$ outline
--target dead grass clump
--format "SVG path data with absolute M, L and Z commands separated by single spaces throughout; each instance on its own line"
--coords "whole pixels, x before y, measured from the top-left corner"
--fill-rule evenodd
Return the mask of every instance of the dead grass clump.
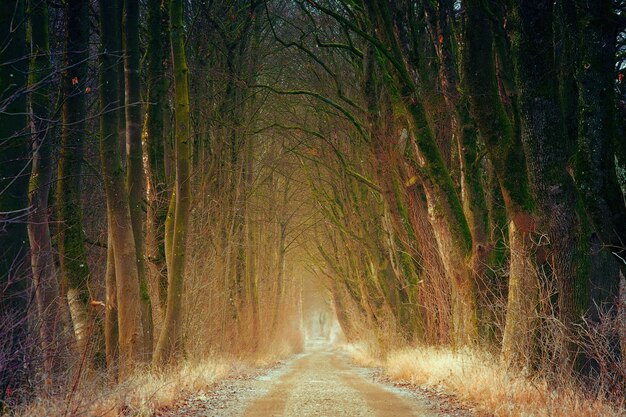
M 476 405 L 478 409 L 498 416 L 523 417 L 531 416 L 544 417 L 613 417 L 626 416 L 624 404 L 614 404 L 601 397 L 591 397 L 573 386 L 556 389 L 552 387 L 543 379 L 527 377 L 504 368 L 495 357 L 484 352 L 466 349 L 456 352 L 445 348 L 421 347 L 396 351 L 389 354 L 384 364 L 385 373 L 394 380 L 441 389 L 455 395 L 459 398 Z

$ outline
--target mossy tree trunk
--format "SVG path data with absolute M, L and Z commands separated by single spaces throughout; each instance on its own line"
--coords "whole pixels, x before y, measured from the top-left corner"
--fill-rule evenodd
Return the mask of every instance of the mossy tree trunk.
M 171 29 L 170 36 L 175 87 L 175 145 L 176 165 L 174 203 L 169 206 L 174 209 L 173 219 L 171 252 L 166 251 L 166 255 L 172 259 L 168 261 L 168 286 L 166 315 L 156 348 L 153 360 L 154 365 L 161 366 L 173 363 L 182 353 L 181 327 L 186 247 L 191 200 L 191 140 L 189 108 L 189 82 L 187 61 L 185 51 L 185 41 L 183 11 L 183 0 L 171 0 L 170 7 L 170 17 Z
M 614 76 L 617 30 L 617 19 L 611 1 L 602 1 L 592 6 L 583 1 L 576 1 L 577 25 L 573 26 L 579 28 L 578 45 L 579 56 L 575 63 L 578 99 L 577 152 L 575 156 L 574 172 L 577 188 L 593 223 L 594 231 L 601 243 L 601 262 L 606 265 L 593 273 L 592 298 L 601 309 L 615 302 L 619 291 L 619 267 L 626 275 L 626 265 L 610 253 L 623 246 L 626 239 L 626 208 L 623 195 L 616 174 L 614 141 L 625 139 L 616 133 L 615 114 Z
M 0 249 L 0 319 L 2 323 L 0 350 L 4 356 L 0 364 L 0 404 L 4 404 L 7 387 L 15 387 L 22 381 L 25 350 L 22 346 L 26 339 L 27 333 L 28 294 L 27 289 L 31 286 L 27 279 L 28 274 L 27 253 L 27 233 L 25 219 L 28 211 L 29 144 L 27 128 L 26 79 L 28 64 L 26 45 L 25 2 L 20 0 L 4 1 L 0 3 L 0 36 L 2 46 L 0 52 L 0 99 L 3 109 L 0 113 Z M 4 406 L 0 405 L 0 413 Z
M 466 15 L 462 64 L 464 85 L 468 93 L 472 114 L 487 148 L 504 200 L 510 222 L 509 233 L 509 242 L 510 246 L 508 304 L 502 346 L 502 356 L 505 363 L 524 365 L 529 359 L 532 330 L 532 318 L 535 314 L 536 300 L 538 288 L 537 279 L 530 257 L 532 250 L 532 241 L 529 235 L 536 227 L 534 216 L 534 203 L 528 182 L 525 158 L 519 137 L 516 133 L 514 124 L 501 100 L 496 77 L 496 57 L 494 53 L 494 37 L 487 11 L 480 2 L 470 0 L 465 3 Z M 511 97 L 512 105 L 515 106 L 516 97 Z M 508 58 L 500 55 L 500 62 Z M 500 63 L 501 71 L 507 66 Z
M 148 4 L 148 20 L 149 36 L 147 54 L 147 91 L 146 115 L 144 127 L 144 140 L 146 148 L 147 197 L 148 201 L 146 227 L 146 254 L 151 276 L 158 291 L 159 306 L 164 314 L 165 309 L 167 284 L 167 270 L 165 260 L 165 222 L 169 203 L 168 180 L 165 171 L 164 107 L 167 89 L 167 82 L 164 71 L 165 49 L 164 45 L 168 43 L 168 27 L 167 23 L 168 1 L 158 0 L 150 0 Z
M 511 43 L 516 75 L 516 83 L 519 93 L 521 138 L 527 163 L 531 190 L 536 201 L 540 222 L 540 229 L 547 238 L 547 263 L 555 280 L 558 293 L 558 315 L 562 323 L 571 330 L 573 324 L 580 321 L 588 306 L 590 263 L 588 241 L 585 233 L 586 223 L 572 178 L 567 171 L 567 143 L 569 139 L 566 134 L 559 95 L 557 72 L 554 62 L 554 2 L 543 0 L 516 3 L 508 17 L 512 27 Z M 567 340 L 561 340 L 555 348 L 566 371 L 573 363 L 574 356 L 573 347 Z
M 145 261 L 145 217 L 144 213 L 145 183 L 142 143 L 142 117 L 139 34 L 139 0 L 124 0 L 123 35 L 124 47 L 125 96 L 127 167 L 126 174 L 133 234 L 135 243 L 137 270 L 139 277 L 141 312 L 143 335 L 143 360 L 150 361 L 153 347 L 153 333 L 152 310 L 147 281 Z
M 89 37 L 88 0 L 69 0 L 66 4 L 66 33 L 64 59 L 64 70 L 61 76 L 63 98 L 61 148 L 58 165 L 57 202 L 59 227 L 57 240 L 63 293 L 67 297 L 78 349 L 82 354 L 90 349 L 91 341 L 95 341 L 97 347 L 94 359 L 98 366 L 104 365 L 104 351 L 100 351 L 100 342 L 102 338 L 101 325 L 97 318 L 95 307 L 88 304 L 93 297 L 90 293 L 89 284 L 90 275 L 85 252 L 82 219 L 81 165 L 82 166 L 86 136 L 86 104 L 87 74 L 89 54 Z
M 391 261 L 391 268 L 395 276 L 394 290 L 398 290 L 395 311 L 396 319 L 405 339 L 409 340 L 423 336 L 423 322 L 416 301 L 418 274 L 413 261 L 421 257 L 418 240 L 407 207 L 409 195 L 402 190 L 412 182 L 408 177 L 402 180 L 397 161 L 401 158 L 397 135 L 393 122 L 393 112 L 390 99 L 385 91 L 377 61 L 374 56 L 376 49 L 372 46 L 368 46 L 364 54 L 364 65 L 365 71 L 363 87 L 368 113 L 368 126 L 372 144 L 372 152 L 376 161 L 376 176 L 385 205 L 386 231 L 384 256 Z
M 615 162 L 619 145 L 624 142 L 624 136 L 618 132 L 617 120 L 623 120 L 616 115 L 615 78 L 616 40 L 618 36 L 618 19 L 611 1 L 601 1 L 592 4 L 582 1 L 574 1 L 570 11 L 564 18 L 563 26 L 572 28 L 569 43 L 576 45 L 575 51 L 578 55 L 572 60 L 571 69 L 575 92 L 569 102 L 570 112 L 578 115 L 575 132 L 576 136 L 571 139 L 577 144 L 573 167 L 576 186 L 592 225 L 588 238 L 591 243 L 591 255 L 590 318 L 593 323 L 605 318 L 610 314 L 626 318 L 626 305 L 620 298 L 620 277 L 626 275 L 626 263 L 617 256 L 626 241 L 626 209 L 623 191 L 617 179 Z M 626 328 L 622 324 L 620 340 L 622 359 L 626 353 Z M 622 296 L 626 298 L 626 292 L 622 291 Z
M 50 84 L 48 78 L 51 73 L 50 53 L 48 31 L 48 8 L 46 2 L 31 0 L 29 4 L 31 47 L 31 59 L 29 73 L 29 84 L 33 90 L 30 97 L 30 112 L 32 132 L 32 169 L 29 190 L 29 201 L 31 209 L 28 226 L 33 280 L 39 317 L 41 323 L 40 334 L 44 358 L 44 371 L 47 375 L 46 382 L 52 384 L 53 372 L 58 364 L 59 342 L 59 331 L 62 317 L 61 313 L 62 309 L 53 255 L 49 224 L 48 201 L 53 174 L 52 146 L 53 140 L 53 130 L 49 124 L 50 106 Z
M 109 220 L 110 232 L 113 250 L 107 254 L 115 256 L 115 272 L 117 311 L 119 351 L 119 379 L 124 380 L 132 373 L 137 361 L 141 359 L 144 347 L 143 343 L 142 316 L 140 301 L 140 291 L 136 251 L 130 212 L 128 192 L 121 163 L 119 152 L 118 128 L 119 116 L 117 109 L 122 100 L 118 94 L 119 68 L 116 56 L 121 46 L 121 35 L 118 9 L 120 5 L 114 0 L 100 0 L 101 47 L 100 60 L 100 100 L 101 110 L 100 133 L 100 152 Z M 106 306 L 113 309 L 116 305 Z
M 485 190 L 483 189 L 482 172 L 477 128 L 469 112 L 469 102 L 466 91 L 460 86 L 459 59 L 460 53 L 454 43 L 458 36 L 454 29 L 454 3 L 450 1 L 440 1 L 436 6 L 424 1 L 425 19 L 429 28 L 428 32 L 436 54 L 439 67 L 437 84 L 441 87 L 445 104 L 450 117 L 451 131 L 453 138 L 452 147 L 456 147 L 461 201 L 472 239 L 472 251 L 470 267 L 475 278 L 477 295 L 484 297 L 491 291 L 485 277 L 490 252 L 488 219 Z M 477 299 L 478 311 L 481 322 L 486 324 L 488 312 L 481 309 Z
M 471 344 L 477 342 L 478 332 L 476 287 L 475 277 L 470 267 L 473 247 L 470 229 L 464 214 L 460 197 L 454 187 L 451 177 L 435 139 L 416 81 L 421 76 L 426 76 L 425 72 L 413 58 L 412 51 L 415 44 L 412 32 L 402 32 L 407 29 L 403 22 L 394 22 L 394 18 L 402 19 L 401 15 L 392 13 L 392 7 L 383 1 L 367 2 L 368 13 L 381 41 L 370 38 L 370 42 L 380 43 L 376 45 L 378 57 L 384 57 L 382 67 L 388 69 L 390 75 L 382 78 L 393 84 L 389 86 L 395 92 L 406 110 L 410 129 L 410 147 L 407 153 L 408 159 L 420 177 L 427 197 L 428 211 L 447 275 L 452 285 L 454 302 L 453 309 L 453 342 L 457 345 Z

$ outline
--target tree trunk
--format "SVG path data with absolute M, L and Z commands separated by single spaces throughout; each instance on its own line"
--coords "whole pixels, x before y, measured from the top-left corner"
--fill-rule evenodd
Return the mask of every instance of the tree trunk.
M 117 285 L 116 280 L 114 244 L 112 234 L 111 215 L 107 209 L 107 218 L 108 224 L 107 231 L 107 263 L 105 275 L 105 281 L 106 295 L 105 304 L 106 308 L 105 313 L 105 338 L 107 369 L 110 371 L 116 368 L 119 355 L 119 336 L 117 306 Z
M 146 253 L 151 276 L 158 291 L 159 303 L 162 313 L 165 312 L 167 281 L 167 270 L 165 260 L 165 224 L 168 207 L 168 179 L 165 172 L 164 104 L 166 97 L 167 83 L 164 72 L 164 45 L 167 39 L 167 1 L 157 0 L 150 0 L 148 6 L 148 14 L 149 36 L 147 57 L 148 61 L 147 75 L 148 93 L 148 101 L 146 105 L 146 115 L 144 129 L 144 139 L 146 146 L 147 200 L 148 198 L 146 228 Z
M 476 285 L 472 271 L 470 267 L 472 257 L 471 250 L 471 240 L 465 240 L 454 231 L 455 222 L 451 219 L 455 218 L 454 209 L 459 211 L 460 207 L 453 208 L 447 207 L 447 196 L 431 182 L 427 180 L 423 183 L 427 199 L 429 219 L 433 229 L 446 273 L 451 282 L 452 290 L 452 341 L 454 346 L 461 346 L 478 342 L 478 316 L 476 292 Z
M 470 268 L 473 247 L 471 232 L 463 211 L 461 201 L 455 189 L 451 178 L 428 121 L 427 114 L 415 82 L 417 75 L 424 76 L 426 71 L 420 71 L 419 62 L 415 63 L 407 56 L 410 40 L 400 37 L 395 28 L 390 6 L 382 1 L 368 3 L 368 11 L 377 30 L 384 40 L 389 49 L 378 47 L 379 51 L 387 59 L 382 68 L 392 68 L 392 76 L 383 78 L 393 82 L 392 88 L 399 94 L 411 125 L 410 134 L 412 146 L 408 154 L 415 170 L 421 175 L 426 193 L 429 214 L 445 270 L 453 289 L 453 342 L 459 345 L 477 342 L 478 333 L 477 308 L 475 277 Z M 396 22 L 396 26 L 402 26 L 402 22 Z M 414 65 L 408 66 L 409 61 Z
M 65 70 L 62 75 L 62 85 L 64 101 L 61 140 L 61 150 L 58 165 L 57 199 L 59 230 L 57 238 L 62 286 L 67 297 L 75 334 L 80 354 L 87 354 L 90 339 L 97 340 L 101 338 L 102 333 L 97 321 L 95 308 L 89 306 L 91 296 L 88 289 L 89 275 L 84 245 L 84 235 L 82 221 L 81 167 L 84 153 L 85 132 L 87 75 L 89 52 L 89 37 L 88 0 L 69 0 L 66 4 L 66 36 L 64 66 Z M 104 365 L 104 352 L 96 352 L 95 361 L 98 366 Z
M 281 221 L 278 225 L 279 232 L 278 247 L 278 251 L 276 285 L 275 302 L 271 327 L 271 331 L 272 335 L 276 335 L 276 331 L 278 330 L 279 316 L 283 311 L 284 295 L 285 268 L 286 254 L 286 250 L 285 246 L 286 242 L 286 225 Z
M 533 211 L 534 204 L 527 178 L 525 160 L 521 144 L 515 132 L 514 127 L 500 98 L 496 76 L 496 63 L 493 51 L 494 45 L 493 34 L 487 14 L 480 2 L 466 1 L 466 30 L 464 34 L 463 63 L 464 83 L 468 92 L 472 115 L 486 144 L 492 164 L 496 173 L 511 225 L 509 232 L 510 268 L 508 303 L 502 350 L 503 361 L 508 364 L 525 365 L 531 348 L 529 313 L 533 313 L 536 303 L 531 301 L 536 298 L 538 289 L 534 269 L 529 263 L 533 261 L 528 258 L 533 251 L 528 249 L 532 242 L 529 234 L 536 229 Z
M 259 295 L 258 288 L 258 272 L 256 266 L 257 255 L 255 248 L 255 241 L 253 231 L 253 226 L 249 218 L 250 208 L 250 200 L 248 196 L 245 202 L 246 206 L 245 211 L 246 215 L 244 227 L 244 245 L 246 265 L 245 266 L 246 292 L 246 297 L 248 313 L 248 319 L 251 323 L 249 336 L 250 344 L 249 349 L 251 353 L 255 353 L 259 347 L 260 329 Z M 253 153 L 254 149 L 252 141 L 248 141 L 245 147 L 245 156 L 246 172 L 245 187 L 247 193 L 252 189 L 254 176 L 253 169 Z
M 175 86 L 176 141 L 175 141 L 176 153 L 175 204 L 171 251 L 171 259 L 168 263 L 168 294 L 166 315 L 156 348 L 153 361 L 155 365 L 160 366 L 174 362 L 182 352 L 181 329 L 182 303 L 185 267 L 186 243 L 191 201 L 191 183 L 190 179 L 191 171 L 191 137 L 189 129 L 189 86 L 187 60 L 185 54 L 185 44 L 182 0 L 172 0 L 170 6 L 171 35 L 170 35 Z
M 592 310 L 596 305 L 602 310 L 615 303 L 619 292 L 619 267 L 626 274 L 626 265 L 610 253 L 624 246 L 626 239 L 626 207 L 624 203 L 624 196 L 617 180 L 614 158 L 615 153 L 613 144 L 616 137 L 624 138 L 616 134 L 615 113 L 614 77 L 617 29 L 616 24 L 617 19 L 610 1 L 604 0 L 590 8 L 585 1 L 575 1 L 579 27 L 578 48 L 580 56 L 576 63 L 576 78 L 578 90 L 578 144 L 574 167 L 574 174 L 578 191 L 593 223 L 595 233 L 601 242 L 602 250 L 595 256 L 601 258 L 602 265 L 599 271 L 592 271 L 593 286 L 592 291 Z M 596 316 L 601 312 L 594 312 Z
M 516 81 L 519 92 L 521 136 L 528 167 L 530 184 L 540 216 L 541 226 L 547 238 L 548 263 L 557 285 L 558 297 L 558 316 L 567 329 L 571 330 L 574 323 L 580 321 L 588 306 L 589 276 L 590 265 L 588 240 L 585 236 L 586 221 L 579 211 L 579 204 L 574 184 L 567 171 L 567 141 L 559 97 L 557 73 L 554 63 L 553 37 L 554 5 L 553 1 L 543 1 L 523 2 L 515 6 L 509 20 L 513 26 L 512 49 L 516 72 Z M 561 368 L 567 371 L 575 360 L 572 343 L 562 339 L 559 346 L 554 347 L 561 361 Z
M 456 145 L 460 177 L 459 181 L 462 206 L 472 239 L 472 252 L 469 264 L 476 286 L 477 297 L 490 291 L 485 280 L 485 273 L 489 253 L 488 238 L 487 210 L 485 196 L 481 179 L 481 170 L 478 146 L 478 133 L 474 122 L 470 116 L 468 107 L 469 103 L 464 91 L 459 88 L 460 79 L 455 59 L 453 42 L 455 38 L 449 21 L 452 17 L 453 11 L 453 1 L 443 1 L 438 3 L 436 9 L 426 1 L 424 4 L 426 19 L 430 27 L 431 41 L 436 52 L 439 63 L 438 81 L 443 91 L 444 100 L 449 114 L 453 142 L 452 146 Z M 479 303 L 477 298 L 477 315 L 482 316 L 483 311 L 478 307 Z
M 52 130 L 48 121 L 50 112 L 50 91 L 49 82 L 46 78 L 51 74 L 50 55 L 48 33 L 48 10 L 46 2 L 30 0 L 31 60 L 29 74 L 29 84 L 34 90 L 31 94 L 30 106 L 31 110 L 32 142 L 33 154 L 29 201 L 31 208 L 28 226 L 32 268 L 38 313 L 41 324 L 40 333 L 44 358 L 44 371 L 47 375 L 45 384 L 52 384 L 52 376 L 58 362 L 60 321 L 62 317 L 58 285 L 52 250 L 52 245 L 49 226 L 48 199 L 53 176 L 52 145 Z
M 137 269 L 139 278 L 141 311 L 143 334 L 143 345 L 142 360 L 150 361 L 153 347 L 153 333 L 152 310 L 147 282 L 145 262 L 144 216 L 145 182 L 142 145 L 141 141 L 142 119 L 140 66 L 139 31 L 139 0 L 125 0 L 125 9 L 123 29 L 124 39 L 125 103 L 126 120 L 127 180 L 132 228 L 135 244 Z
M 532 342 L 533 334 L 536 329 L 536 317 L 537 297 L 539 286 L 537 274 L 532 258 L 532 251 L 536 248 L 529 235 L 517 229 L 515 222 L 511 221 L 509 225 L 509 243 L 510 251 L 508 293 L 506 319 L 501 348 L 501 357 L 504 363 L 508 365 L 522 366 L 527 365 L 533 360 L 532 353 Z
M 24 20 L 25 2 L 20 0 L 0 2 L 0 63 L 0 105 L 3 109 L 0 113 L 0 249 L 0 322 L 3 323 L 0 332 L 0 353 L 5 357 L 0 363 L 0 404 L 4 404 L 7 387 L 16 387 L 23 380 L 24 356 L 28 350 L 23 348 L 26 338 L 28 288 L 31 286 L 28 281 L 27 234 L 25 219 L 28 213 L 29 145 L 27 130 L 26 77 L 28 66 L 26 43 L 26 26 Z M 1 413 L 4 405 L 0 405 Z
M 101 111 L 100 134 L 100 151 L 108 213 L 110 220 L 110 230 L 115 260 L 115 268 L 119 347 L 119 379 L 124 380 L 131 374 L 137 360 L 141 359 L 143 349 L 139 278 L 137 268 L 137 259 L 132 227 L 127 189 L 119 153 L 118 132 L 119 115 L 115 109 L 119 107 L 118 84 L 119 77 L 116 55 L 120 48 L 120 27 L 118 17 L 118 2 L 113 0 L 100 0 L 102 50 L 100 56 L 100 75 L 101 87 L 100 91 Z

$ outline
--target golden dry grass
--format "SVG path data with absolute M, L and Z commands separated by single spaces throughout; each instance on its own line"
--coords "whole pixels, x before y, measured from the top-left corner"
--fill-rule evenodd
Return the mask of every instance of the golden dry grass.
M 14 417 L 73 416 L 149 416 L 159 409 L 171 406 L 192 394 L 209 390 L 219 381 L 230 376 L 241 376 L 253 373 L 260 368 L 266 368 L 302 350 L 302 336 L 294 327 L 284 332 L 283 336 L 270 344 L 263 344 L 257 352 L 247 352 L 236 346 L 231 350 L 239 352 L 213 354 L 202 359 L 189 359 L 176 366 L 163 371 L 156 371 L 149 369 L 138 370 L 132 377 L 122 383 L 115 383 L 104 373 L 91 370 L 84 371 L 78 380 L 68 370 L 63 381 L 57 383 L 53 393 L 33 398 L 26 404 L 5 411 Z
M 116 416 L 120 415 L 139 416 L 149 416 L 157 409 L 173 405 L 180 399 L 191 393 L 206 390 L 229 374 L 243 372 L 247 365 L 242 363 L 223 360 L 208 360 L 197 363 L 185 363 L 166 372 L 158 372 L 148 371 L 138 372 L 126 382 L 119 384 L 109 384 L 100 377 L 86 377 L 72 396 L 61 400 L 57 397 L 49 398 L 39 398 L 20 410 L 16 410 L 15 416 Z
M 385 372 L 391 379 L 443 390 L 474 406 L 479 410 L 500 417 L 622 417 L 626 415 L 624 404 L 616 405 L 600 397 L 592 398 L 578 389 L 572 388 L 552 389 L 545 380 L 527 377 L 504 368 L 496 358 L 484 352 L 469 350 L 454 352 L 447 348 L 421 347 L 392 351 L 382 363 Z M 367 350 L 360 346 L 345 348 L 356 362 L 367 366 L 376 365 L 376 360 L 367 358 Z
M 84 374 L 72 394 L 72 389 L 59 389 L 61 393 L 47 398 L 39 397 L 18 409 L 10 410 L 15 417 L 72 416 L 88 417 L 95 416 L 109 417 L 118 416 L 150 416 L 157 410 L 171 406 L 192 394 L 211 390 L 216 383 L 230 376 L 240 376 L 253 373 L 260 368 L 268 367 L 293 354 L 294 350 L 288 338 L 285 343 L 277 344 L 272 348 L 256 355 L 226 356 L 214 357 L 201 360 L 188 360 L 175 367 L 159 372 L 151 370 L 138 371 L 125 382 L 118 384 L 108 381 L 104 374 L 93 372 Z M 74 381 L 70 379 L 68 386 L 72 386 Z

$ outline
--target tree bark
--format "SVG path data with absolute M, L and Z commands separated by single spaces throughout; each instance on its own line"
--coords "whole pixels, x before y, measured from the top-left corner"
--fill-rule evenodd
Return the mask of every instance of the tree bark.
M 29 202 L 31 209 L 28 226 L 28 230 L 31 254 L 31 262 L 38 313 L 41 324 L 40 334 L 44 359 L 44 370 L 46 374 L 46 384 L 52 384 L 53 373 L 58 364 L 59 342 L 59 333 L 61 318 L 61 303 L 53 255 L 49 224 L 48 200 L 53 174 L 52 147 L 52 130 L 48 121 L 50 112 L 50 86 L 48 78 L 52 71 L 49 54 L 48 21 L 48 10 L 47 3 L 43 1 L 30 0 L 31 59 L 29 73 L 29 84 L 33 90 L 30 97 L 33 158 L 29 192 Z
M 626 207 L 624 203 L 624 197 L 617 178 L 614 159 L 615 155 L 614 143 L 617 137 L 615 122 L 615 94 L 614 79 L 617 30 L 617 19 L 611 2 L 605 0 L 591 7 L 584 1 L 576 1 L 577 27 L 579 28 L 578 49 L 580 56 L 576 62 L 575 72 L 578 96 L 577 111 L 578 109 L 577 152 L 575 157 L 574 172 L 577 188 L 593 224 L 594 231 L 601 242 L 602 247 L 601 262 L 606 265 L 598 271 L 593 271 L 592 308 L 596 305 L 602 309 L 616 302 L 619 291 L 619 267 L 626 274 L 626 265 L 610 253 L 622 249 L 626 241 Z
M 105 276 L 105 283 L 106 295 L 105 304 L 106 308 L 105 313 L 105 340 L 107 367 L 109 371 L 116 369 L 117 363 L 119 356 L 119 336 L 117 306 L 117 287 L 116 278 L 114 245 L 112 233 L 111 216 L 107 209 L 107 231 L 107 262 Z
M 589 276 L 590 265 L 588 240 L 585 236 L 586 221 L 580 212 L 578 199 L 573 181 L 567 171 L 567 141 L 559 97 L 557 71 L 554 64 L 553 46 L 554 2 L 546 0 L 536 1 L 522 1 L 514 6 L 509 20 L 513 28 L 511 42 L 516 74 L 516 82 L 519 92 L 521 137 L 528 168 L 530 184 L 540 217 L 541 228 L 547 238 L 548 263 L 557 286 L 558 296 L 558 316 L 567 329 L 572 330 L 572 325 L 579 321 L 588 308 Z M 562 368 L 567 372 L 574 363 L 575 356 L 571 342 L 563 340 L 555 348 L 559 354 Z
M 539 283 L 535 266 L 531 255 L 536 248 L 529 234 L 518 230 L 514 221 L 510 221 L 508 229 L 508 239 L 510 250 L 508 292 L 505 326 L 502 339 L 501 358 L 506 365 L 513 365 L 521 368 L 531 363 L 533 359 L 532 352 L 532 344 L 533 334 L 536 329 L 536 313 Z
M 165 171 L 164 105 L 166 97 L 167 83 L 164 72 L 165 49 L 164 45 L 167 41 L 167 0 L 150 0 L 148 4 L 148 18 L 149 36 L 147 57 L 148 61 L 147 75 L 148 101 L 146 105 L 146 115 L 144 129 L 144 139 L 146 146 L 147 200 L 148 198 L 146 228 L 146 254 L 151 276 L 158 291 L 159 306 L 164 314 L 167 295 L 167 270 L 165 260 L 165 224 L 169 202 L 168 181 Z
M 453 44 L 455 37 L 450 21 L 454 12 L 452 0 L 439 1 L 435 9 L 429 2 L 424 2 L 426 20 L 429 26 L 430 38 L 437 56 L 439 64 L 438 84 L 443 91 L 444 100 L 449 114 L 452 137 L 452 147 L 456 146 L 458 163 L 460 194 L 463 210 L 472 238 L 472 253 L 469 265 L 476 284 L 477 314 L 481 319 L 484 312 L 480 307 L 478 296 L 483 296 L 490 291 L 485 280 L 485 273 L 489 256 L 487 212 L 485 193 L 481 179 L 481 169 L 480 165 L 477 128 L 469 113 L 469 101 L 464 90 L 460 88 L 460 78 Z
M 538 287 L 534 268 L 529 264 L 532 242 L 529 233 L 534 232 L 537 226 L 533 211 L 534 203 L 528 182 L 525 159 L 522 147 L 513 124 L 501 99 L 496 76 L 496 59 L 494 53 L 494 37 L 487 12 L 479 2 L 471 0 L 465 3 L 466 16 L 463 55 L 463 77 L 471 106 L 471 113 L 477 124 L 481 135 L 486 144 L 490 159 L 493 165 L 511 224 L 509 231 L 509 242 L 510 252 L 509 267 L 510 271 L 506 320 L 502 345 L 502 357 L 505 363 L 524 366 L 530 358 L 528 354 L 531 350 L 531 322 L 528 318 L 534 314 Z M 516 97 L 511 98 L 514 107 Z
M 186 246 L 191 200 L 191 144 L 189 106 L 189 85 L 187 59 L 185 53 L 183 10 L 183 0 L 171 0 L 170 11 L 171 32 L 170 36 L 175 86 L 175 104 L 176 126 L 175 139 L 176 155 L 175 200 L 174 209 L 174 215 L 171 252 L 171 259 L 168 263 L 168 286 L 167 309 L 165 318 L 153 360 L 155 365 L 160 366 L 173 363 L 182 353 L 181 329 L 182 303 L 184 281 Z
M 132 228 L 135 244 L 137 269 L 139 278 L 141 312 L 143 335 L 143 345 L 142 360 L 150 361 L 153 347 L 153 334 L 152 309 L 147 282 L 145 260 L 145 245 L 144 232 L 145 218 L 143 209 L 145 196 L 145 181 L 142 144 L 141 140 L 142 132 L 141 80 L 140 73 L 139 20 L 139 0 L 125 0 L 125 11 L 123 25 L 124 48 L 125 93 L 126 133 L 127 163 L 126 178 L 129 194 L 129 200 Z
M 427 198 L 428 210 L 447 276 L 452 284 L 454 301 L 453 308 L 453 342 L 457 345 L 471 344 L 477 342 L 478 332 L 476 288 L 475 277 L 470 268 L 473 247 L 470 229 L 459 198 L 428 121 L 426 110 L 423 104 L 415 82 L 417 74 L 423 75 L 407 55 L 408 47 L 409 39 L 398 39 L 398 31 L 394 30 L 394 24 L 388 4 L 380 1 L 368 3 L 368 12 L 378 32 L 384 38 L 384 46 L 377 46 L 380 53 L 385 55 L 387 63 L 385 67 L 392 67 L 394 87 L 397 92 L 406 110 L 410 125 L 411 148 L 408 154 L 413 167 L 421 176 Z M 403 26 L 400 21 L 396 26 Z
M 60 262 L 60 271 L 64 293 L 67 297 L 78 348 L 82 354 L 88 351 L 90 340 L 99 340 L 102 334 L 95 309 L 88 304 L 92 298 L 88 286 L 90 277 L 85 251 L 82 218 L 81 168 L 84 152 L 84 144 L 86 136 L 86 104 L 87 74 L 89 54 L 89 37 L 88 0 L 69 0 L 66 4 L 66 34 L 64 64 L 65 69 L 62 74 L 63 103 L 63 126 L 61 134 L 61 149 L 58 166 L 57 200 L 59 228 L 57 240 Z M 104 365 L 104 352 L 88 352 L 92 357 L 98 367 Z
M 143 352 L 143 335 L 141 315 L 139 278 L 137 268 L 137 259 L 130 212 L 128 192 L 125 181 L 119 151 L 118 130 L 119 116 L 116 109 L 121 101 L 118 95 L 118 66 L 116 55 L 121 45 L 119 16 L 118 11 L 119 4 L 114 0 L 101 0 L 101 36 L 102 48 L 100 56 L 100 77 L 101 87 L 100 91 L 101 111 L 100 134 L 100 152 L 108 214 L 110 219 L 110 231 L 115 261 L 115 269 L 119 348 L 119 379 L 123 380 L 129 377 Z M 108 308 L 114 309 L 116 305 L 109 305 Z

